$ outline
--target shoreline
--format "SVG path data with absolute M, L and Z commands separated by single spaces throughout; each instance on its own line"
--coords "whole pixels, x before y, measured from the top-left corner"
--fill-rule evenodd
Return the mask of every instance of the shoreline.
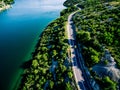
M 61 71 L 58 72 L 60 76 L 65 79 L 67 77 L 65 77 L 61 75 L 66 74 L 68 76 L 69 80 L 67 83 L 66 82 L 62 82 L 61 80 L 60 85 L 61 86 L 62 84 L 67 84 L 62 88 L 68 88 L 73 88 L 73 87 L 76 88 L 76 85 L 73 85 L 72 84 L 72 82 L 74 82 L 73 78 L 73 74 L 70 66 L 69 66 L 70 62 L 69 60 L 67 61 L 69 64 L 68 63 L 69 68 L 68 68 L 67 67 L 64 63 L 64 62 L 66 59 L 67 55 L 68 55 L 66 51 L 67 51 L 68 47 L 67 44 L 68 42 L 66 41 L 65 34 L 63 33 L 65 29 L 64 24 L 60 24 L 63 23 L 65 23 L 66 19 L 66 18 L 70 12 L 72 12 L 78 8 L 72 8 L 71 10 L 65 9 L 64 9 L 60 12 L 60 16 L 59 17 L 52 21 L 48 24 L 40 35 L 39 37 L 40 37 L 35 47 L 35 49 L 32 56 L 32 59 L 25 63 L 26 64 L 30 67 L 25 68 L 24 69 L 25 73 L 24 71 L 23 76 L 18 87 L 19 88 L 15 87 L 19 90 L 24 89 L 22 88 L 29 89 L 31 85 L 29 82 L 30 79 L 27 78 L 31 78 L 27 72 L 32 72 L 31 69 L 28 68 L 33 67 L 41 68 L 45 70 L 49 70 L 49 66 L 50 68 L 52 64 L 53 66 L 52 58 L 53 58 L 51 55 L 50 57 L 50 53 L 56 51 L 59 54 L 52 53 L 53 57 L 54 56 L 54 58 L 58 57 L 58 60 L 56 61 L 59 65 L 59 66 L 57 69 L 60 68 L 58 69 L 62 68 L 60 66 L 65 67 L 68 69 L 63 70 L 65 71 Z M 40 80 L 43 79 L 45 80 L 44 83 L 40 84 L 42 86 L 35 87 L 38 88 L 44 88 L 43 85 L 44 85 L 46 81 L 47 80 L 51 82 L 48 83 L 53 83 L 53 86 L 51 88 L 57 87 L 55 86 L 54 85 L 54 81 L 52 80 L 52 76 L 50 76 L 50 72 L 45 71 L 44 73 L 42 71 L 41 74 L 41 79 L 39 78 Z M 44 57 L 41 57 L 44 55 L 46 54 L 46 57 L 45 58 L 47 63 L 43 64 L 44 62 Z M 50 78 L 48 79 L 44 79 L 44 74 L 45 72 L 46 77 Z M 32 73 L 37 74 L 39 73 L 39 70 L 35 69 L 38 71 Z M 49 47 L 53 45 L 57 46 L 59 47 Z M 61 54 L 62 56 L 64 53 L 64 57 L 60 57 L 59 55 Z M 55 42 L 53 41 L 57 41 L 55 40 L 62 41 L 58 43 L 59 42 Z M 60 29 L 57 29 L 55 30 L 56 27 L 60 27 Z M 58 37 L 53 39 L 51 38 L 50 37 L 51 37 Z M 26 87 L 27 84 L 29 84 L 30 86 Z M 44 53 L 40 53 L 43 52 L 43 49 L 45 50 Z M 39 63 L 35 65 L 34 62 Z M 48 33 L 49 35 L 50 36 L 48 38 Z M 61 52 L 62 51 L 62 53 L 62 54 L 58 52 Z M 48 85 L 47 88 L 50 88 Z M 39 61 L 40 63 L 41 61 L 41 65 L 40 65 Z M 69 87 L 65 86 L 68 85 Z M 65 12 L 66 10 L 67 14 Z M 61 50 L 62 49 L 59 48 L 64 48 Z M 33 82 L 35 82 L 34 79 Z M 38 80 L 37 78 L 36 81 Z M 61 14 L 62 12 L 62 16 Z M 49 41 L 49 45 L 48 43 Z M 63 44 L 64 42 L 64 46 Z M 48 58 L 49 56 L 49 60 Z M 65 73 L 63 72 L 67 72 Z M 39 77 L 39 75 L 37 76 Z M 26 84 L 24 83 L 28 83 Z M 71 86 L 71 85 L 73 86 L 71 87 Z M 52 28 L 53 27 L 55 28 Z M 50 51 L 51 49 L 51 52 Z M 62 60 L 64 61 L 61 61 Z
M 10 8 L 10 10 L 12 5 L 6 5 L 1 7 L 0 8 L 0 13 L 1 13 L 5 11 L 6 13 L 6 10 Z M 17 83 L 17 85 L 19 81 L 18 79 Z M 35 45 L 37 44 L 37 41 L 36 39 L 36 44 Z M 39 38 L 38 36 L 37 40 L 38 39 Z M 59 17 L 55 18 L 56 19 Z M 46 26 L 47 27 L 49 24 Z M 51 23 L 50 21 L 49 23 Z M 53 20 L 52 21 L 53 23 Z M 44 30 L 44 29 L 43 28 L 43 30 Z M 22 70 L 22 72 L 23 72 L 23 71 Z M 16 74 L 16 76 L 17 76 L 17 75 Z M 15 79 L 16 79 L 16 78 L 15 77 Z M 20 77 L 20 79 L 21 79 L 21 78 Z M 15 84 L 15 86 L 16 86 L 16 85 Z M 16 89 L 16 88 L 15 87 L 15 89 Z M 35 46 L 34 46 L 34 47 L 35 47 Z

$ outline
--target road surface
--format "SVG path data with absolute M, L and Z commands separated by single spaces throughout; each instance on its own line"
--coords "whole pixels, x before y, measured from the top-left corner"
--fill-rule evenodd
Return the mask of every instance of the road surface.
M 70 51 L 71 53 L 70 58 L 72 62 L 72 66 L 73 72 L 77 86 L 78 90 L 92 90 L 90 83 L 90 79 L 89 81 L 85 72 L 83 63 L 80 61 L 82 61 L 82 57 L 80 56 L 82 56 L 78 50 L 77 47 L 76 41 L 76 37 L 75 26 L 72 20 L 73 15 L 78 11 L 74 12 L 73 13 L 69 15 L 68 20 L 67 27 L 68 39 L 70 47 Z

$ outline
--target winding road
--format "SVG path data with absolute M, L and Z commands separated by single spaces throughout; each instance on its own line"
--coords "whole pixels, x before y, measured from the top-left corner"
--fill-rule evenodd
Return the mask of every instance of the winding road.
M 82 61 L 83 60 L 82 57 L 81 53 L 78 51 L 76 39 L 76 31 L 75 26 L 72 20 L 73 15 L 79 11 L 74 11 L 76 12 L 71 13 L 68 18 L 67 28 L 68 38 L 69 43 L 70 47 L 70 52 L 71 54 L 69 58 L 71 59 L 72 63 L 72 67 L 74 76 L 78 90 L 93 90 L 91 86 L 90 81 L 87 76 L 87 73 L 86 73 L 84 65 Z

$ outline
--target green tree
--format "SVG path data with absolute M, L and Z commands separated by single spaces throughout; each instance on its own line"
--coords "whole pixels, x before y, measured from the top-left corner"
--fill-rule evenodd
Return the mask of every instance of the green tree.
M 66 85 L 65 90 L 73 90 L 73 88 L 72 88 L 70 83 L 66 83 Z
M 32 66 L 35 68 L 39 65 L 37 60 L 36 59 L 32 61 Z
M 118 90 L 116 88 L 117 84 L 111 80 L 109 80 L 111 79 L 107 76 L 103 78 L 103 83 L 107 86 L 103 88 L 105 89 L 103 90 Z
M 73 73 L 69 71 L 68 73 L 68 77 L 71 78 L 73 77 Z
M 77 38 L 80 42 L 85 43 L 89 41 L 91 39 L 90 32 L 81 30 L 77 32 Z
M 99 56 L 99 54 L 96 50 L 91 47 L 89 47 L 90 55 L 94 55 Z
M 91 55 L 91 59 L 93 64 L 97 64 L 100 60 L 99 60 L 98 56 L 94 55 Z
M 54 83 L 55 82 L 51 81 L 49 83 L 50 89 L 53 89 Z

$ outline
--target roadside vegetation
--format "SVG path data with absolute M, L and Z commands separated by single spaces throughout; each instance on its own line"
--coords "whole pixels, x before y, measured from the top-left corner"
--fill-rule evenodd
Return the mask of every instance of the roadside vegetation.
M 107 76 L 102 78 L 102 77 L 97 76 L 95 73 L 93 75 L 92 68 L 93 66 L 99 63 L 101 59 L 106 48 L 109 50 L 117 63 L 117 68 L 119 68 L 120 70 L 120 40 L 119 42 L 120 38 L 120 1 L 118 0 L 111 0 L 107 1 L 103 0 L 98 1 L 94 0 L 87 0 L 85 1 L 83 0 L 79 2 L 78 1 L 77 5 L 82 7 L 82 10 L 75 14 L 73 18 L 73 20 L 76 26 L 77 36 L 77 40 L 81 45 L 82 50 L 82 54 L 84 58 L 86 65 L 89 69 L 92 74 L 92 75 L 96 80 L 102 89 L 103 90 L 116 90 L 118 84 L 114 81 L 113 81 L 108 77 Z M 68 4 L 69 5 L 71 2 Z M 75 2 L 74 4 L 76 4 Z M 107 86 L 104 86 L 105 85 Z
M 78 42 L 79 42 L 84 46 L 83 49 L 84 50 L 83 54 L 85 57 L 86 63 L 88 67 L 90 67 L 99 62 L 100 59 L 97 58 L 100 58 L 102 55 L 103 50 L 104 52 L 104 48 L 108 48 L 111 52 L 117 63 L 119 69 L 120 67 L 120 52 L 119 54 L 120 49 L 119 44 L 120 46 L 120 41 L 119 43 L 120 37 L 120 19 L 119 21 L 120 7 L 114 7 L 114 8 L 110 10 L 109 11 L 108 6 L 105 6 L 100 4 L 99 10 L 98 9 L 97 7 L 99 6 L 98 4 L 95 8 L 90 8 L 92 7 L 83 10 L 75 15 L 73 20 L 74 20 L 75 23 L 78 31 L 77 32 L 77 36 Z M 90 60 L 87 60 L 88 56 Z M 89 65 L 90 61 L 92 63 Z M 98 10 L 93 10 L 96 9 Z
M 101 57 L 102 53 L 104 50 L 104 48 L 108 48 L 111 52 L 117 63 L 118 68 L 120 68 L 120 52 L 119 54 L 120 48 L 120 41 L 119 43 L 120 37 L 120 5 L 119 7 L 120 3 L 119 2 L 114 5 L 111 5 L 112 2 L 106 3 L 107 4 L 98 2 L 100 3 L 98 4 L 93 7 L 91 6 L 84 9 L 79 12 L 75 15 L 73 19 L 75 24 L 77 28 L 77 36 L 78 42 L 82 44 L 83 46 L 83 54 L 87 55 L 85 61 L 89 56 L 90 62 L 88 59 L 86 62 L 87 66 L 90 67 L 99 62 L 98 59 L 99 58 Z M 88 64 L 91 63 L 91 65 Z M 96 58 L 93 57 L 95 56 Z
M 65 28 L 67 17 L 69 13 L 75 10 L 74 8 L 69 8 L 71 9 L 66 9 L 61 12 L 62 15 L 57 19 L 48 25 L 41 35 L 37 45 L 36 46 L 35 53 L 34 51 L 32 60 L 25 63 L 25 65 L 23 65 L 25 69 L 21 83 L 18 89 L 19 90 L 62 90 L 74 90 L 76 87 L 74 83 L 73 74 L 71 67 L 71 63 L 69 59 L 68 58 L 68 42 L 66 34 Z

